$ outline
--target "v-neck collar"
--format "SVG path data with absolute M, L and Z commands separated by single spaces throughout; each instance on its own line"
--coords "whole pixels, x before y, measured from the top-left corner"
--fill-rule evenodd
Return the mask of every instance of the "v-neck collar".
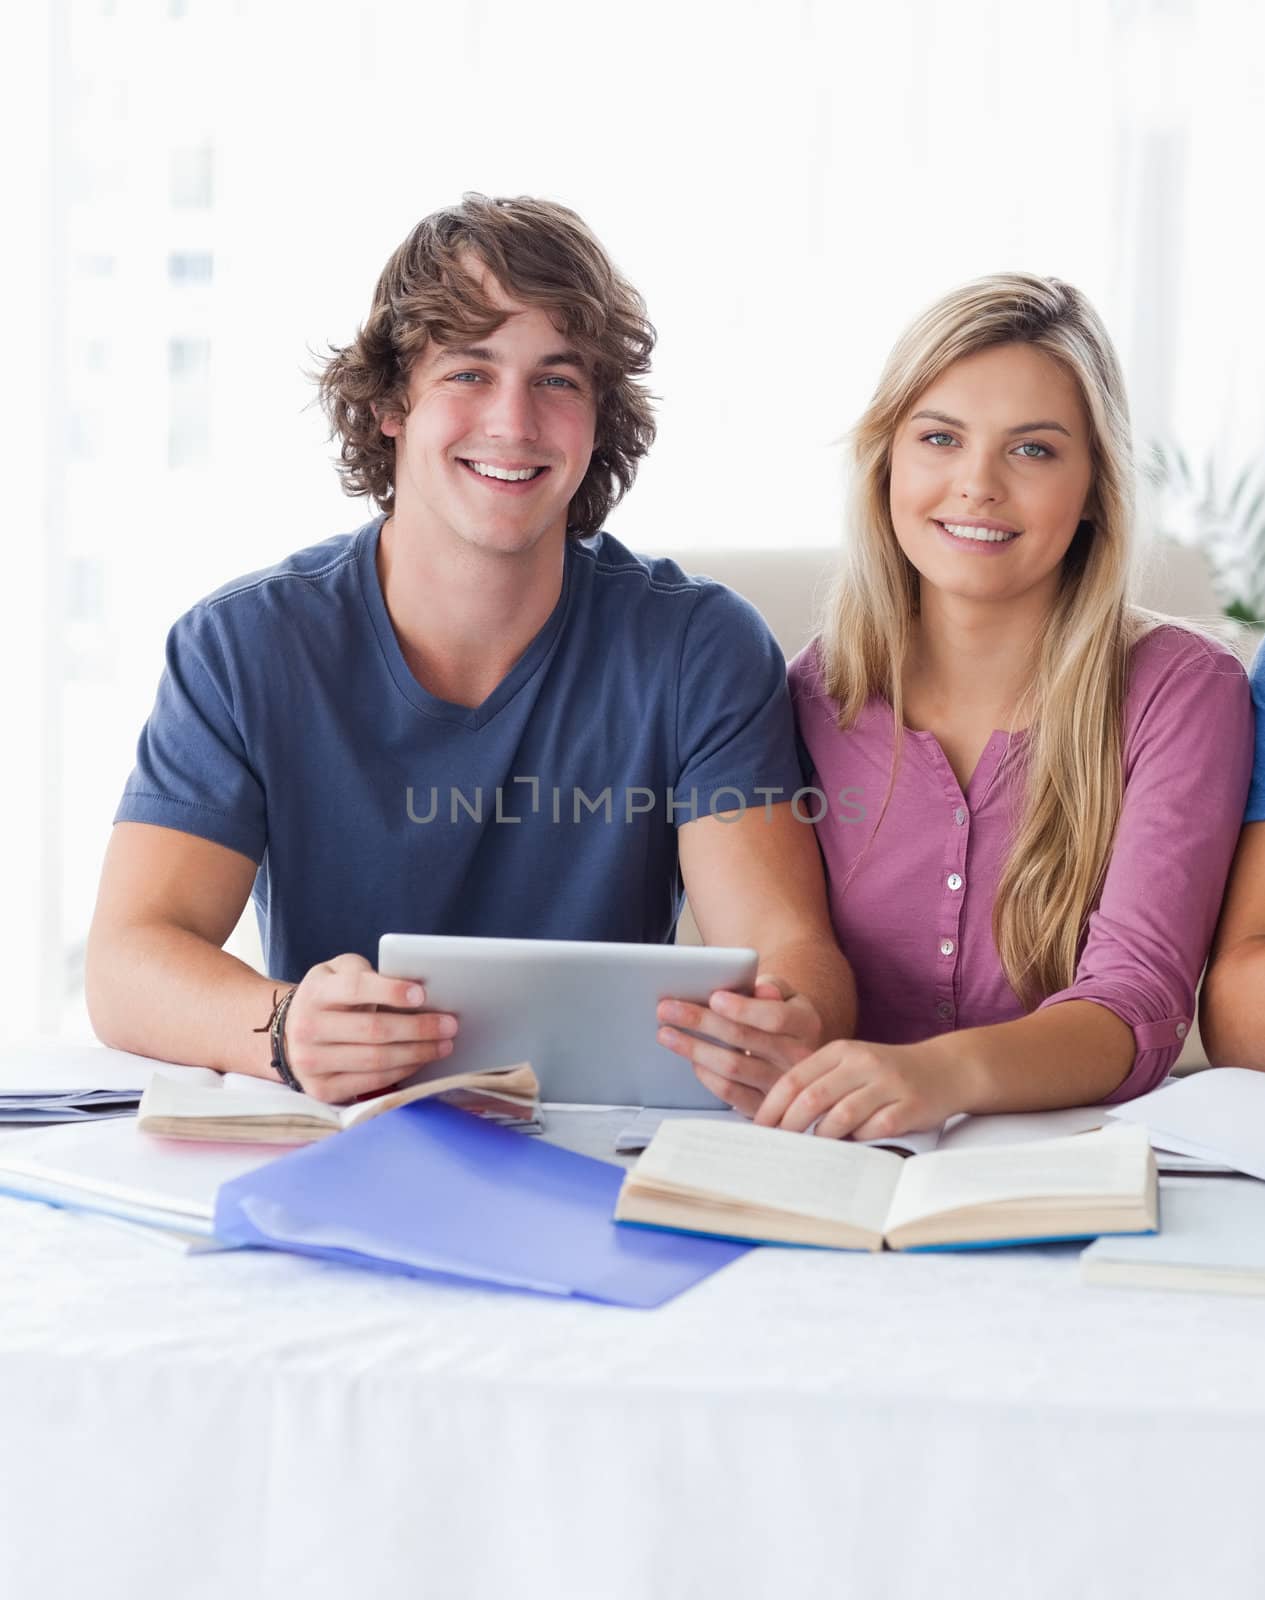
M 548 658 L 558 637 L 569 606 L 574 556 L 569 542 L 565 550 L 563 579 L 559 598 L 548 618 L 515 664 L 487 698 L 474 708 L 439 699 L 423 687 L 410 671 L 388 613 L 378 574 L 376 557 L 385 512 L 364 527 L 359 535 L 358 568 L 362 593 L 386 665 L 397 690 L 415 709 L 430 717 L 478 730 L 492 720 L 526 685 Z
M 1027 730 L 994 730 L 987 741 L 965 786 L 961 785 L 936 735 L 931 731 L 905 728 L 906 741 L 912 741 L 946 783 L 951 784 L 955 793 L 973 810 L 981 805 L 994 785 L 1010 747 L 1026 740 Z

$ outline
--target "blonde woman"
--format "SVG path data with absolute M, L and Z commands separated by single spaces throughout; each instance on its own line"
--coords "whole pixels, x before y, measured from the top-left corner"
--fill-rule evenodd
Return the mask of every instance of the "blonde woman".
M 849 553 L 822 634 L 791 666 L 792 692 L 817 796 L 806 800 L 829 873 L 833 928 L 856 976 L 856 1036 L 826 1044 L 778 1077 L 746 1054 L 771 1002 L 719 997 L 711 1007 L 732 1019 L 727 1050 L 701 1044 L 689 1052 L 702 1081 L 763 1124 L 869 1139 L 933 1126 L 956 1112 L 1020 1111 L 1130 1098 L 1159 1084 L 1183 1047 L 1244 807 L 1253 745 L 1247 675 L 1229 650 L 1196 632 L 1141 612 L 1125 602 L 1133 507 L 1127 406 L 1117 359 L 1100 319 L 1078 291 L 1054 279 L 1006 273 L 967 284 L 926 311 L 897 343 L 857 432 Z

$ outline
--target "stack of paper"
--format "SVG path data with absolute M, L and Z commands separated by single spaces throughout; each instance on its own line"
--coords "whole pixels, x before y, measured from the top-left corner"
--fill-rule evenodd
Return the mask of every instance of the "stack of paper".
M 1158 1156 L 1160 1150 L 1178 1152 L 1188 1170 L 1234 1171 L 1265 1180 L 1265 1073 L 1244 1069 L 1218 1068 L 1197 1071 L 1125 1104 L 1109 1108 L 1107 1114 L 1111 1119 L 1145 1126 Z M 1176 1170 L 1163 1164 L 1160 1170 Z
M 34 1123 L 39 1124 L 61 1123 L 129 1115 L 135 1112 L 138 1103 L 135 1091 L 71 1090 L 59 1094 L 29 1093 L 0 1093 L 0 1124 Z
M 96 1212 L 188 1236 L 210 1238 L 216 1196 L 221 1185 L 276 1158 L 282 1151 L 264 1145 L 232 1146 L 186 1144 L 152 1137 L 139 1131 L 133 1119 L 13 1133 L 0 1140 L 0 1192 L 71 1209 Z
M 76 1122 L 125 1115 L 134 1112 L 157 1064 L 151 1059 L 95 1045 L 67 1046 L 43 1042 L 26 1046 L 9 1046 L 0 1052 L 0 1124 Z

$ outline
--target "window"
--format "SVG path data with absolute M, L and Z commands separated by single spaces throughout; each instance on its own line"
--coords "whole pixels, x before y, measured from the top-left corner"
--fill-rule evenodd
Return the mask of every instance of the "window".
M 206 285 L 211 283 L 213 275 L 213 254 L 209 251 L 175 251 L 168 255 L 168 279 L 174 286 Z

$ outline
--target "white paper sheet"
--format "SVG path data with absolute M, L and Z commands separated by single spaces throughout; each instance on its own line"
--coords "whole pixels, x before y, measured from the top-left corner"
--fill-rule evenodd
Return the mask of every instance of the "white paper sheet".
M 1164 1085 L 1149 1094 L 1106 1110 L 1111 1120 L 1145 1126 L 1154 1147 L 1164 1147 L 1205 1160 L 1220 1161 L 1239 1171 L 1265 1180 L 1265 1073 L 1236 1068 L 1210 1068 Z

